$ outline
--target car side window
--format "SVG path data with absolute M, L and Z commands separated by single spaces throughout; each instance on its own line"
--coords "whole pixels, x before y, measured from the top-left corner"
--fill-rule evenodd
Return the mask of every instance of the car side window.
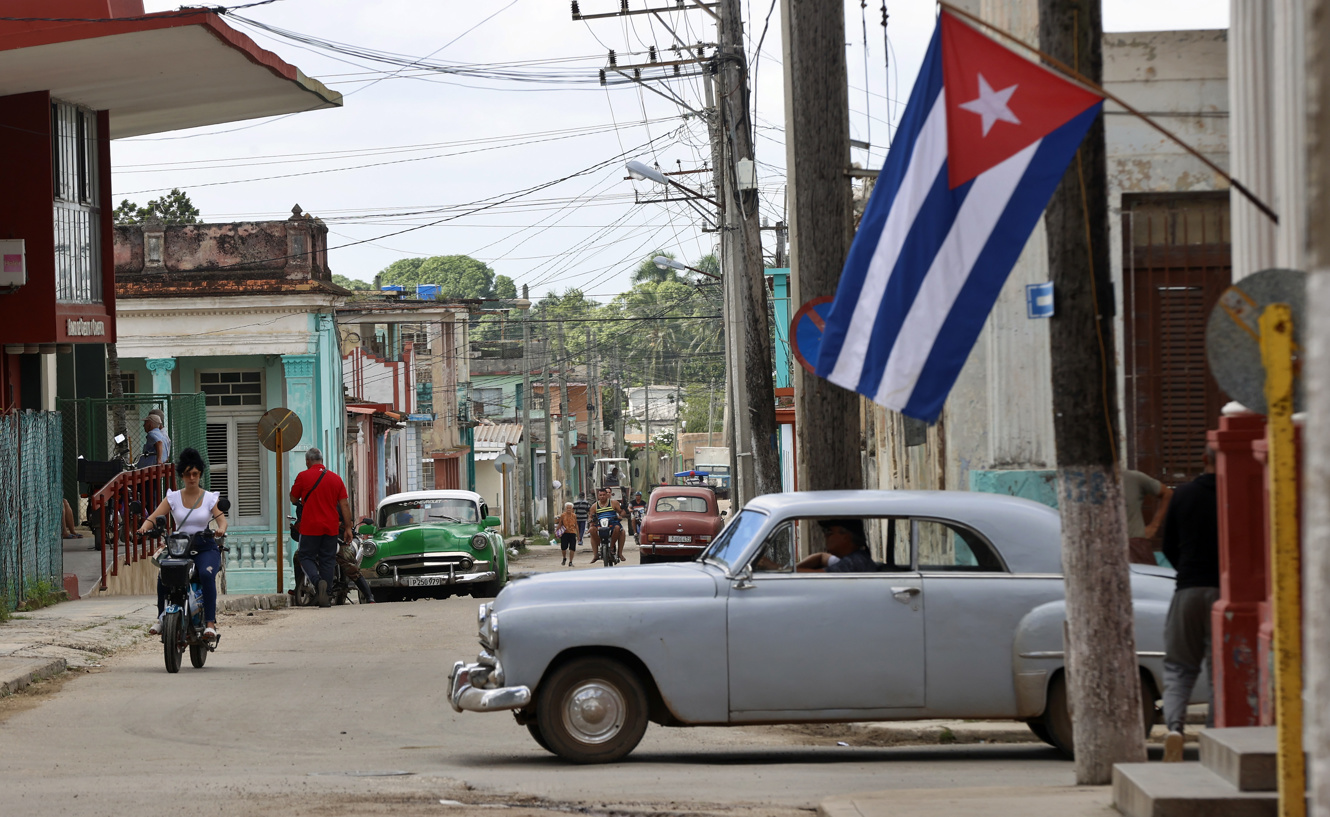
M 915 534 L 917 541 L 919 569 L 924 571 L 989 572 L 1002 572 L 1004 567 L 996 552 L 989 543 L 975 532 L 965 528 L 934 520 L 914 520 Z
M 751 565 L 754 573 L 762 572 L 771 573 L 793 573 L 797 552 L 797 525 L 793 522 L 786 522 L 778 527 L 768 538 Z
M 909 518 L 894 517 L 869 520 L 868 532 L 874 555 L 881 565 L 881 570 L 889 572 L 907 572 L 911 570 L 911 522 Z

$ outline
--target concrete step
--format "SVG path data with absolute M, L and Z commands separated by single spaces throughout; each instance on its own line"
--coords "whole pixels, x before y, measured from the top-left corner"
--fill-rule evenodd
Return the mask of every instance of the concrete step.
M 1273 726 L 1214 729 L 1203 731 L 1198 739 L 1201 764 L 1242 791 L 1276 791 L 1278 782 L 1276 757 L 1277 739 L 1277 728 Z
M 1278 795 L 1273 792 L 1242 792 L 1224 779 L 1197 763 L 1160 763 L 1117 764 L 1113 771 L 1113 797 L 1115 808 L 1128 817 L 1276 817 L 1278 810 Z

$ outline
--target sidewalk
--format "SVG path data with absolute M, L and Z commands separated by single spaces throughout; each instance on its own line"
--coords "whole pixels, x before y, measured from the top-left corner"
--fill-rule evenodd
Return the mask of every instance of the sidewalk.
M 819 805 L 818 814 L 824 817 L 934 817 L 941 815 L 952 817 L 1122 817 L 1113 807 L 1111 786 L 1061 787 L 997 787 L 950 789 L 889 790 L 838 796 L 827 799 Z

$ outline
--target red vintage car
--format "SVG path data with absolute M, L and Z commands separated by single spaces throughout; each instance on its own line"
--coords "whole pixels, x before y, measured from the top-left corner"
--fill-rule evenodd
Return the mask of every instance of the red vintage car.
M 691 560 L 701 553 L 722 530 L 722 521 L 714 491 L 708 486 L 660 486 L 653 491 L 648 501 L 646 513 L 642 521 L 639 541 L 641 563 Z

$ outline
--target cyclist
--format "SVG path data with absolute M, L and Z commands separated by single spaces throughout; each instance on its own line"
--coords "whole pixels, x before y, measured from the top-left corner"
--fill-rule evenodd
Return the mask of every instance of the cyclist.
M 592 564 L 599 559 L 600 553 L 599 527 L 602 520 L 607 520 L 612 532 L 613 540 L 612 544 L 616 547 L 618 560 L 622 562 L 625 538 L 622 520 L 629 518 L 626 512 L 616 500 L 611 499 L 609 489 L 603 486 L 597 490 L 597 498 L 591 509 L 591 532 L 593 552 Z

